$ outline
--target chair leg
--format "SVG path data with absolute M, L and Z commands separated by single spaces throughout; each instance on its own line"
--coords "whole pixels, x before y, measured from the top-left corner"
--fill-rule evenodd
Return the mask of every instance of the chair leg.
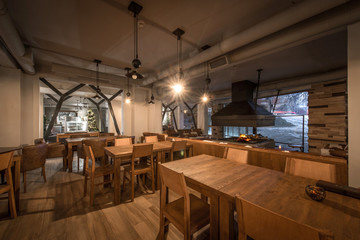
M 94 192 L 95 188 L 94 190 L 95 185 L 94 181 L 94 177 L 90 177 L 91 184 L 90 191 L 90 205 L 93 206 L 94 200 Z
M 134 175 L 135 174 L 131 173 L 131 201 L 134 201 Z
M 23 181 L 24 189 L 24 193 L 26 193 L 26 173 L 24 170 L 23 175 Z
M 154 171 L 153 167 L 151 172 L 152 180 L 152 192 L 155 193 L 155 179 L 154 175 Z
M 77 160 L 78 165 L 77 163 L 78 167 L 78 173 L 80 169 L 79 170 L 80 166 L 79 168 L 79 161 L 80 163 L 79 159 L 80 160 L 78 155 Z
M 86 197 L 87 193 L 87 178 L 89 177 L 85 176 L 84 183 L 84 197 Z
M 15 200 L 14 192 L 12 184 L 11 185 L 10 192 L 8 193 L 9 203 L 10 210 L 11 214 L 11 218 L 15 218 L 17 217 L 17 213 L 16 209 Z
M 46 177 L 45 168 L 45 164 L 42 168 L 42 173 L 44 180 L 45 183 L 46 181 Z

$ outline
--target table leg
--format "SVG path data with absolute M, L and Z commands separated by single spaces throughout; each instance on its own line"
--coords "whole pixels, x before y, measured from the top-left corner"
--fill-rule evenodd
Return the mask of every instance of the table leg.
M 72 144 L 70 143 L 67 144 L 68 148 L 68 157 L 67 155 L 68 162 L 67 167 L 69 168 L 69 172 L 72 172 L 72 163 L 73 159 Z
M 120 181 L 121 169 L 121 159 L 119 158 L 114 158 L 114 172 L 115 170 L 114 177 L 114 203 L 115 205 L 120 204 L 121 198 L 121 185 Z
M 155 165 L 156 165 L 155 168 L 156 166 L 155 172 L 156 186 L 156 190 L 159 190 L 160 186 L 160 178 L 158 168 L 158 164 L 159 164 L 163 161 L 162 159 L 163 155 L 162 157 L 162 152 L 157 152 L 157 161 Z
M 220 198 L 219 211 L 219 225 L 221 226 L 220 231 L 220 239 L 233 239 L 234 233 L 234 207 L 232 203 L 226 200 L 227 199 Z
M 211 240 L 218 239 L 219 233 L 219 197 L 216 195 L 211 195 L 210 198 L 210 238 Z

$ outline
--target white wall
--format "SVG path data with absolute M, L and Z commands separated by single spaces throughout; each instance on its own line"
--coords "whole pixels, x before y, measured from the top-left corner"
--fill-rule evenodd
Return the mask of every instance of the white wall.
M 349 174 L 349 185 L 355 187 L 360 187 L 360 146 L 359 148 L 360 140 L 360 107 L 359 109 L 360 100 L 359 96 L 360 90 L 360 22 L 349 26 L 348 29 L 348 128 L 349 158 L 348 162 Z
M 16 146 L 20 145 L 21 111 L 21 71 L 19 70 L 0 67 L 0 128 L 0 147 L 7 147 Z
M 1 131 L 0 144 L 1 147 L 12 146 L 17 146 L 21 144 L 32 144 L 34 139 L 39 137 L 40 127 L 40 115 L 39 106 L 40 102 L 39 89 L 39 81 L 37 77 L 25 74 L 24 74 L 19 70 L 0 67 L 0 133 Z

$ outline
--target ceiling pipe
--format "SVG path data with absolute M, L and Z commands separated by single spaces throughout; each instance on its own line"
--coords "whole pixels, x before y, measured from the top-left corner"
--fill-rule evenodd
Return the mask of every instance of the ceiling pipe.
M 183 61 L 183 69 L 187 69 L 203 63 L 215 58 L 260 39 L 300 22 L 304 20 L 324 12 L 339 5 L 344 4 L 345 0 L 307 0 L 299 3 L 278 14 L 275 15 L 241 32 L 202 52 L 197 55 Z M 157 74 L 157 77 L 150 77 L 143 82 L 143 85 L 148 85 L 154 82 L 169 76 L 170 73 L 176 72 L 176 66 L 173 66 Z
M 252 44 L 250 44 L 228 55 L 229 63 L 226 67 L 230 67 L 236 65 L 286 49 L 297 46 L 336 32 L 346 29 L 347 26 L 360 20 L 360 1 L 354 1 L 346 4 L 321 15 L 311 21 L 308 21 L 277 33 Z M 203 66 L 197 66 L 190 69 L 184 73 L 187 78 L 191 78 L 203 75 Z M 214 72 L 225 69 L 223 67 L 210 70 Z M 164 80 L 167 78 L 159 79 L 160 80 Z
M 6 46 L 11 54 L 19 64 L 26 73 L 33 74 L 35 73 L 34 65 L 33 56 L 31 49 L 25 48 L 15 27 L 9 15 L 3 0 L 0 0 L 0 35 L 6 45 Z

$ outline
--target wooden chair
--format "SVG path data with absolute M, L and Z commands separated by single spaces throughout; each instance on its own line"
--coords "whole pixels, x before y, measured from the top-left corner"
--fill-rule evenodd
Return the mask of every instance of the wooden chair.
M 165 227 L 171 223 L 180 231 L 184 234 L 184 239 L 192 239 L 193 234 L 210 223 L 210 211 L 208 203 L 204 201 L 192 194 L 189 194 L 183 173 L 178 173 L 167 168 L 160 164 L 159 167 L 161 182 L 160 211 L 160 227 L 158 239 L 164 239 L 166 230 Z M 168 189 L 181 196 L 179 199 L 169 203 L 166 195 Z
M 99 133 L 99 135 L 100 137 L 105 136 L 115 136 L 115 134 L 113 133 Z
M 131 186 L 131 201 L 135 200 L 134 199 L 134 179 L 136 175 L 151 173 L 152 183 L 152 188 L 153 194 L 155 191 L 154 175 L 153 150 L 153 144 L 142 144 L 144 145 L 133 146 L 133 151 L 130 165 L 124 167 L 124 174 L 123 189 L 125 189 L 125 184 L 126 172 L 128 172 L 130 177 L 129 182 L 130 180 Z M 146 157 L 150 158 L 150 161 L 136 161 L 137 158 L 143 158 L 141 157 Z
M 246 164 L 248 163 L 248 152 L 247 150 L 243 150 L 234 148 L 226 148 L 224 154 L 224 158 L 227 159 L 235 161 Z
M 170 153 L 170 161 L 173 161 L 174 159 L 174 152 L 183 151 L 184 153 L 184 158 L 188 157 L 187 156 L 186 151 L 186 143 L 188 142 L 184 141 L 175 141 L 173 142 L 172 143 L 172 147 Z
M 119 138 L 115 139 L 115 146 L 121 146 L 128 145 L 132 145 L 132 139 L 130 138 Z
M 145 143 L 153 143 L 158 142 L 158 137 L 156 136 L 145 136 Z
M 162 141 L 166 141 L 166 140 L 168 136 L 167 134 L 160 134 L 156 137 L 158 137 L 158 141 L 161 142 Z
M 306 160 L 294 158 L 287 158 L 286 160 L 285 173 L 292 175 L 305 177 L 318 180 L 322 180 L 330 182 L 336 183 L 336 168 L 334 164 L 325 163 Z
M 1 154 L 0 155 L 0 171 L 1 171 L 5 170 L 6 182 L 6 184 L 4 184 L 0 185 L 0 194 L 6 193 L 7 191 L 8 195 L 8 200 L 11 216 L 11 218 L 16 218 L 17 216 L 15 201 L 14 191 L 13 186 L 13 181 L 12 177 L 11 168 L 13 153 L 15 152 L 9 152 Z
M 65 145 L 60 142 L 56 142 L 54 143 L 47 143 L 48 147 L 47 155 L 46 157 L 47 159 L 52 158 L 57 158 L 62 157 L 63 159 L 63 166 L 65 170 L 66 162 L 66 155 L 67 157 Z M 42 138 L 37 138 L 39 139 L 35 139 L 34 142 L 35 145 L 45 143 L 44 139 Z
M 105 153 L 104 149 L 106 146 L 106 139 L 96 138 L 98 139 L 88 139 L 82 140 L 82 144 L 77 146 L 78 164 L 78 173 L 79 171 L 79 159 L 81 158 L 85 159 L 86 156 L 83 148 L 83 144 L 90 146 L 91 146 L 95 159 L 100 159 L 101 161 L 101 165 L 105 165 L 106 163 Z M 82 173 L 85 173 L 85 163 L 84 161 L 83 170 L 84 172 Z
M 23 174 L 24 192 L 26 192 L 26 172 L 29 171 L 39 168 L 42 168 L 42 175 L 44 179 L 44 182 L 46 182 L 45 164 L 47 155 L 48 147 L 49 146 L 45 143 L 41 144 L 33 145 L 23 147 L 22 151 L 21 162 L 20 167 L 21 165 L 21 171 Z
M 332 233 L 316 229 L 307 225 L 302 224 L 291 219 L 268 210 L 243 199 L 239 196 L 236 196 L 236 206 L 238 226 L 239 231 L 238 240 L 246 240 L 248 236 L 256 240 L 260 239 L 273 240 L 324 240 L 334 239 Z
M 94 153 L 93 152 L 91 146 L 83 144 L 83 148 L 85 153 L 85 171 L 84 192 L 84 198 L 87 194 L 87 181 L 89 177 L 90 179 L 90 203 L 92 207 L 94 200 L 94 198 L 95 178 L 101 177 L 114 174 L 114 169 L 113 165 L 109 164 L 97 167 L 96 166 Z M 95 185 L 101 185 L 107 183 L 111 183 L 113 179 L 109 179 Z M 91 168 L 89 165 L 90 161 L 89 161 L 91 158 Z

